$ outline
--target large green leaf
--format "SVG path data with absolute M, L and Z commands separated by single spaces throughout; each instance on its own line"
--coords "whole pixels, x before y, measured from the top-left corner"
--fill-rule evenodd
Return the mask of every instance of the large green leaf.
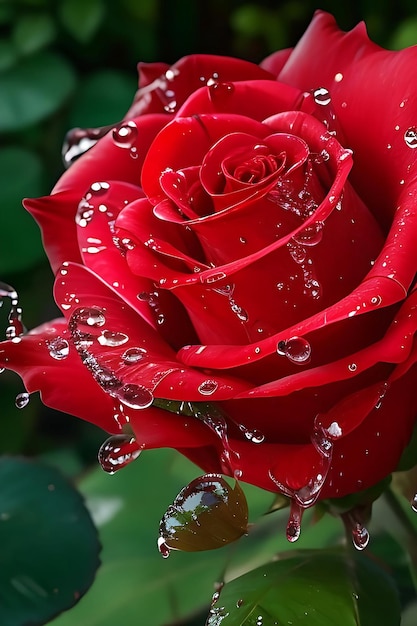
M 398 626 L 400 622 L 400 605 L 394 586 L 388 576 L 363 554 L 356 554 L 341 549 L 323 551 L 313 550 L 281 555 L 279 560 L 261 567 L 227 584 L 212 607 L 207 622 L 207 626 L 269 626 L 276 624 L 305 624 L 310 626 L 373 626 L 380 624 L 387 626 Z
M 44 624 L 57 614 L 74 605 L 90 586 L 99 563 L 98 555 L 100 547 L 94 525 L 79 493 L 56 469 L 23 459 L 3 457 L 0 462 L 0 623 L 9 626 L 22 626 Z
M 168 559 L 163 559 L 156 548 L 160 519 L 181 488 L 202 472 L 173 450 L 144 451 L 137 461 L 112 476 L 97 469 L 80 485 L 98 527 L 103 546 L 102 565 L 94 585 L 85 598 L 73 610 L 54 621 L 54 626 L 113 626 L 117 624 L 145 624 L 149 626 L 161 626 L 189 615 L 209 604 L 216 581 L 235 577 L 265 562 L 278 550 L 293 549 L 284 536 L 288 510 L 265 516 L 247 536 L 225 548 L 201 553 L 172 552 Z M 311 526 L 308 514 L 299 543 L 303 547 L 326 545 L 333 541 L 339 526 L 338 522 L 329 516 L 316 526 Z M 267 510 L 273 499 L 273 495 L 245 484 L 245 489 L 252 521 Z
M 3 276 L 9 273 L 25 269 L 35 262 L 44 257 L 44 254 L 38 227 L 33 219 L 22 207 L 21 201 L 24 196 L 37 196 L 41 192 L 42 186 L 41 180 L 42 168 L 39 158 L 33 153 L 18 147 L 11 147 L 0 150 L 0 171 L 1 175 L 0 194 L 0 271 Z
M 66 60 L 51 52 L 39 52 L 39 53 L 22 58 L 14 65 L 0 73 L 0 132 L 14 131 L 35 123 L 55 112 L 66 100 L 75 86 L 75 77 L 72 69 Z

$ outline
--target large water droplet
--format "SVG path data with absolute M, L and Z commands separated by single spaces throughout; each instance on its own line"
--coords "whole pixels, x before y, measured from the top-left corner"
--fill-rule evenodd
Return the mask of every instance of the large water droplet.
M 410 127 L 405 131 L 404 135 L 404 139 L 407 146 L 413 149 L 417 148 L 417 127 L 413 126 L 414 127 Z
M 112 134 L 113 139 L 115 143 L 118 147 L 129 149 L 129 150 L 133 147 L 138 135 L 138 130 L 136 125 L 134 121 L 129 121 L 124 123 L 113 129 Z
M 146 349 L 138 347 L 133 347 L 128 349 L 123 353 L 122 357 L 122 361 L 126 364 L 131 365 L 136 363 L 140 361 L 146 357 L 147 353 Z
M 351 532 L 352 534 L 352 542 L 355 548 L 360 551 L 366 548 L 370 540 L 370 536 L 368 530 L 361 523 L 357 522 L 352 528 Z
M 97 338 L 98 343 L 103 346 L 112 347 L 117 347 L 122 345 L 129 341 L 129 337 L 125 334 L 121 332 L 116 332 L 105 330 Z
M 322 106 L 325 106 L 331 103 L 331 97 L 329 92 L 326 88 L 322 87 L 320 87 L 313 91 L 313 96 L 316 103 Z
M 51 357 L 57 360 L 62 360 L 68 357 L 70 349 L 69 344 L 67 340 L 59 337 L 53 339 L 46 342 L 47 344 L 48 350 Z
M 106 321 L 106 319 L 102 310 L 98 308 L 83 307 L 76 310 L 73 315 L 72 318 L 76 324 L 81 325 L 85 325 L 89 327 L 94 328 L 100 327 L 104 325 Z
M 145 409 L 151 406 L 154 400 L 154 397 L 151 391 L 144 386 L 130 383 L 109 391 L 111 395 L 130 408 L 137 409 Z
M 101 446 L 98 453 L 98 460 L 103 470 L 109 474 L 113 474 L 133 461 L 138 458 L 143 448 L 139 446 L 135 438 L 130 435 L 122 434 L 110 436 Z
M 208 396 L 213 394 L 218 388 L 218 382 L 214 380 L 210 379 L 204 381 L 199 385 L 198 390 L 202 395 Z
M 157 544 L 172 549 L 188 551 L 198 551 L 218 548 L 236 540 L 247 532 L 248 514 L 246 498 L 237 481 L 233 489 L 220 474 L 207 474 L 195 479 L 178 494 L 173 503 L 167 510 L 160 523 L 160 539 Z
M 17 395 L 15 399 L 15 406 L 19 409 L 26 407 L 29 402 L 30 397 L 28 392 L 22 392 Z
M 309 342 L 302 337 L 295 336 L 287 340 L 279 341 L 277 347 L 277 354 L 285 356 L 293 363 L 300 364 L 306 363 L 310 359 L 311 353 L 311 347 Z

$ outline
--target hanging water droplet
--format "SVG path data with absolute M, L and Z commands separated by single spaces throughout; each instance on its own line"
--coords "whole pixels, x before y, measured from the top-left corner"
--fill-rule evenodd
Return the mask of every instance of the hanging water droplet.
M 414 127 L 410 127 L 405 131 L 404 135 L 404 139 L 407 146 L 413 149 L 417 148 L 417 127 L 413 126 Z
M 130 408 L 137 409 L 145 409 L 151 406 L 154 400 L 154 397 L 151 391 L 144 386 L 130 383 L 128 383 L 110 391 L 111 395 Z
M 368 530 L 360 523 L 358 522 L 353 525 L 351 532 L 352 534 L 352 541 L 355 548 L 360 551 L 366 548 L 370 540 L 370 536 Z
M 56 337 L 58 338 L 46 341 L 49 353 L 51 357 L 57 360 L 62 360 L 68 357 L 70 351 L 70 347 L 68 341 L 60 337 Z
M 199 385 L 198 390 L 202 395 L 208 396 L 213 394 L 218 388 L 218 382 L 214 380 L 210 379 L 209 379 L 205 381 L 204 381 Z
M 103 470 L 109 474 L 113 474 L 133 461 L 138 458 L 143 448 L 137 442 L 135 438 L 130 435 L 122 434 L 110 436 L 101 446 L 98 453 L 98 460 Z
M 302 507 L 296 502 L 292 499 L 290 507 L 290 513 L 286 529 L 286 536 L 288 541 L 293 543 L 298 540 L 301 532 L 301 523 L 303 512 Z
M 138 347 L 133 347 L 128 349 L 123 353 L 122 358 L 123 362 L 129 365 L 134 364 L 142 360 L 147 354 L 146 349 Z
M 29 402 L 30 397 L 28 392 L 22 392 L 17 395 L 15 399 L 15 406 L 19 409 L 26 407 Z
M 329 92 L 326 88 L 322 87 L 319 88 L 313 91 L 313 96 L 316 103 L 322 106 L 325 106 L 331 103 L 331 97 Z
M 280 355 L 285 356 L 292 362 L 298 364 L 306 363 L 310 359 L 311 353 L 311 346 L 309 342 L 302 337 L 295 336 L 287 340 L 279 341 L 277 345 L 277 353 Z
M 110 347 L 117 347 L 122 345 L 129 341 L 129 337 L 125 334 L 121 332 L 116 332 L 104 330 L 98 338 L 97 336 L 97 340 L 100 345 Z
M 13 340 L 19 338 L 24 334 L 25 330 L 22 320 L 22 309 L 17 304 L 13 304 L 14 301 L 12 299 L 12 304 L 8 318 L 8 322 L 9 324 L 6 330 L 6 338 Z
M 160 553 L 162 557 L 166 559 L 170 556 L 171 549 L 166 543 L 163 537 L 159 537 L 157 541 L 157 546 Z
M 129 150 L 133 147 L 138 135 L 138 130 L 136 125 L 134 121 L 129 121 L 124 123 L 113 129 L 112 134 L 113 139 L 115 143 L 118 147 L 129 149 Z

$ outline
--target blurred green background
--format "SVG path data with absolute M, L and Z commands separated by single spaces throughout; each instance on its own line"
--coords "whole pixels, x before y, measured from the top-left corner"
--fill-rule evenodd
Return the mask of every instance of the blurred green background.
M 63 170 L 61 147 L 66 132 L 73 127 L 93 127 L 115 123 L 123 116 L 133 97 L 137 86 L 136 62 L 173 61 L 184 55 L 198 52 L 238 56 L 256 62 L 275 50 L 294 45 L 305 29 L 317 7 L 333 12 L 342 29 L 348 30 L 361 20 L 366 21 L 370 37 L 381 45 L 394 49 L 417 43 L 417 5 L 414 0 L 361 0 L 345 3 L 334 0 L 303 0 L 246 2 L 241 0 L 168 0 L 0 0 L 0 279 L 18 289 L 25 327 L 30 328 L 59 314 L 51 297 L 53 278 L 43 251 L 37 227 L 21 206 L 21 198 L 47 194 Z M 66 475 L 78 478 L 96 463 L 97 449 L 106 436 L 94 427 L 43 407 L 37 397 L 33 397 L 24 409 L 15 408 L 15 396 L 24 390 L 21 381 L 8 371 L 0 376 L 0 453 L 40 457 L 60 467 Z M 7 327 L 8 302 L 0 310 L 1 333 Z M 85 490 L 95 490 L 93 477 Z M 75 621 L 70 623 L 92 625 L 93 621 Z M 117 492 L 110 497 L 117 500 Z

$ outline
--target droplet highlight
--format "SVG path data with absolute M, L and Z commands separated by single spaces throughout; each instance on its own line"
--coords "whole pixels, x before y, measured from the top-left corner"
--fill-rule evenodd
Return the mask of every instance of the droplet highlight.
M 102 468 L 106 473 L 113 474 L 130 463 L 138 458 L 143 448 L 137 442 L 135 438 L 130 435 L 120 434 L 109 437 L 101 446 L 98 453 L 98 460 Z

